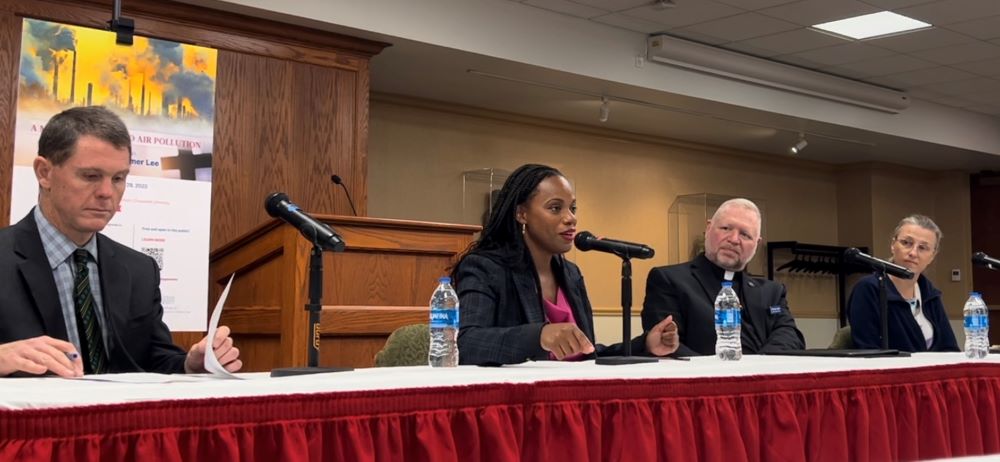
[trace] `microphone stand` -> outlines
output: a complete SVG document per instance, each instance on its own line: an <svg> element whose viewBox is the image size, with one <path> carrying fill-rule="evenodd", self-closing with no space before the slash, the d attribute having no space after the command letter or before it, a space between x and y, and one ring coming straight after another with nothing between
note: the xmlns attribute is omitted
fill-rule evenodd
<svg viewBox="0 0 1000 462"><path fill-rule="evenodd" d="M876 269L877 276L879 283L879 303L880 311L881 333L881 349L888 349L888 318L887 295L887 284L886 280L888 277L884 266Z"/></svg>
<svg viewBox="0 0 1000 462"><path fill-rule="evenodd" d="M621 291L622 309L622 322L624 356L608 356L596 358L595 363L601 365L620 365L658 362L658 358L632 356L631 345L631 316L632 294L632 284L631 275L632 271L630 259L627 255L619 255L622 259Z"/></svg>
<svg viewBox="0 0 1000 462"><path fill-rule="evenodd" d="M270 377L278 377L332 372L353 371L351 367L319 367L319 351L321 335L320 328L320 316L322 308L322 298L323 264L322 260L323 250L319 244L314 242L310 260L309 291L309 299L305 307L309 315L308 328L308 367L300 367L279 368L271 370Z"/></svg>

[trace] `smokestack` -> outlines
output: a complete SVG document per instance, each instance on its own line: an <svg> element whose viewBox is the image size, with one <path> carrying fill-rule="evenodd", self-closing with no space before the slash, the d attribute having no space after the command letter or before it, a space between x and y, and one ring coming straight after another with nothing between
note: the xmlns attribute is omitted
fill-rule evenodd
<svg viewBox="0 0 1000 462"><path fill-rule="evenodd" d="M91 106L92 104L93 83L88 83L87 85L86 106Z"/></svg>
<svg viewBox="0 0 1000 462"><path fill-rule="evenodd" d="M53 65L54 63L53 86L53 97L55 101L59 101L58 91L59 87L59 69L60 61L58 57L54 56L54 60Z"/></svg>
<svg viewBox="0 0 1000 462"><path fill-rule="evenodd" d="M71 81L70 100L71 104L76 104L75 95L75 80L77 69L77 55L78 53L74 48L73 53L73 58L71 76Z"/></svg>
<svg viewBox="0 0 1000 462"><path fill-rule="evenodd" d="M145 106L146 93L145 80L145 74L142 74L142 84L141 103L139 115L144 115L146 107Z"/></svg>

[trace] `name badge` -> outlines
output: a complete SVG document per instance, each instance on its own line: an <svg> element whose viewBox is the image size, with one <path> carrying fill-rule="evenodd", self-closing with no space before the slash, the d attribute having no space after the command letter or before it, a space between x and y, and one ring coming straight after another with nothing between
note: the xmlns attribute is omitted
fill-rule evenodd
<svg viewBox="0 0 1000 462"><path fill-rule="evenodd" d="M770 314L773 315L781 314L782 310L782 308L780 305L770 306Z"/></svg>

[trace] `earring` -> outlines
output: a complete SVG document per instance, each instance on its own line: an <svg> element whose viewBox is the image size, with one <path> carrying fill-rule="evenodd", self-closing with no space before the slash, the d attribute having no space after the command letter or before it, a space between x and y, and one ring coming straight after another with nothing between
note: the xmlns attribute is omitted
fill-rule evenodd
<svg viewBox="0 0 1000 462"><path fill-rule="evenodd" d="M524 235L526 232L526 223L521 223L522 227L521 228L522 235Z"/></svg>

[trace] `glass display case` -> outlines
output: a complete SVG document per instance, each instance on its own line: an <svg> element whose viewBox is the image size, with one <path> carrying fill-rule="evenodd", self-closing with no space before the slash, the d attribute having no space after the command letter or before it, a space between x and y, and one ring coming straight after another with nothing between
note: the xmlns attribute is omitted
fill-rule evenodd
<svg viewBox="0 0 1000 462"><path fill-rule="evenodd" d="M707 222L722 203L735 197L708 193L678 195L669 208L668 219L668 251L667 260L669 264L675 264L691 260L699 253L704 251L705 239L704 233ZM766 240L762 239L758 245L756 254L747 267L747 271L754 275L766 275L765 269L766 259ZM766 236L766 208L764 202L751 198L747 198L756 204L762 213L761 233L762 237Z"/></svg>
<svg viewBox="0 0 1000 462"><path fill-rule="evenodd" d="M495 168L481 168L462 172L462 223L484 226L492 210L497 195L510 173L509 171Z"/></svg>

